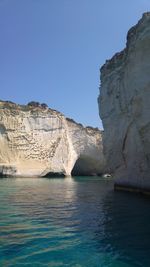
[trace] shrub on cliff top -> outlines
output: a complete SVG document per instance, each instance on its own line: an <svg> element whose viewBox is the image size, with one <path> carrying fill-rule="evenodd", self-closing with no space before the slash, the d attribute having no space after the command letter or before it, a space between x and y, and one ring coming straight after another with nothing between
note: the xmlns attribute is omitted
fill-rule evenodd
<svg viewBox="0 0 150 267"><path fill-rule="evenodd" d="M45 103L39 104L41 103L34 101L32 101L28 103L27 106L35 107L39 107L44 108L44 109L48 107L49 106Z"/></svg>
<svg viewBox="0 0 150 267"><path fill-rule="evenodd" d="M41 106L43 108L48 108L48 105L46 103L42 103Z"/></svg>
<svg viewBox="0 0 150 267"><path fill-rule="evenodd" d="M40 103L35 101L32 101L27 104L29 106L35 107L39 107L40 105Z"/></svg>

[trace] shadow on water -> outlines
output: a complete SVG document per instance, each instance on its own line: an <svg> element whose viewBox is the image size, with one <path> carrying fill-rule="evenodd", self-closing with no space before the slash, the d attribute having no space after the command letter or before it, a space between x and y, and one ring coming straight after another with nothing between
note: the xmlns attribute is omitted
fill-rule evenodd
<svg viewBox="0 0 150 267"><path fill-rule="evenodd" d="M110 194L105 197L103 204L104 221L103 224L103 239L101 233L101 221L99 224L99 230L95 232L96 238L101 240L100 245L104 246L108 252L114 253L119 255L119 259L131 265L129 266L133 266L150 267L150 224L149 226L150 218L150 199L139 195L125 192L110 192Z"/></svg>
<svg viewBox="0 0 150 267"><path fill-rule="evenodd" d="M82 233L88 234L90 242L94 245L98 253L105 253L113 259L113 257L117 260L116 265L110 264L110 266L120 267L125 266L150 267L150 228L149 224L150 220L150 198L135 194L113 190L113 184L111 179L106 180L102 179L100 183L100 178L94 176L94 183L91 177L74 177L73 179L77 182L76 193L76 200L80 205L80 209L76 215L80 220L79 231ZM124 263L125 265L120 265Z"/></svg>

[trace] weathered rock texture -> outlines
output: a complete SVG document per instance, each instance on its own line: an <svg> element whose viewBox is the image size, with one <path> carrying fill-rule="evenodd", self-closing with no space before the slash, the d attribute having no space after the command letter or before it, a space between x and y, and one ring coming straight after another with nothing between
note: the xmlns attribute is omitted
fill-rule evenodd
<svg viewBox="0 0 150 267"><path fill-rule="evenodd" d="M103 155L102 140L102 133L97 129L91 128L89 127L85 128L80 124L75 123L73 120L67 119L60 112L50 109L45 106L22 106L9 102L0 101L0 174L8 176L30 176L63 175L65 176L73 174L85 174L92 175L100 173L103 173L105 164Z"/></svg>
<svg viewBox="0 0 150 267"><path fill-rule="evenodd" d="M99 102L100 114L104 128L104 151L109 168L116 178L116 185L133 188L137 188L141 190L146 189L150 190L150 13L145 13L137 25L130 29L127 36L127 42L126 47L122 52L115 55L111 60L107 61L101 69L101 82Z"/></svg>

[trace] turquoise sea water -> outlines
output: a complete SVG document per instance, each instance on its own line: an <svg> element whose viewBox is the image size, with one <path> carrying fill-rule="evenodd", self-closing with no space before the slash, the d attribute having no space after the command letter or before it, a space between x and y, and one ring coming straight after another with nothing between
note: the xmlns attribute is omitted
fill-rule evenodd
<svg viewBox="0 0 150 267"><path fill-rule="evenodd" d="M133 194L113 191L113 184L111 180L106 180L96 177L78 177L74 178L61 179L57 178L53 179L44 178L30 179L26 178L6 179L0 179L0 267L19 267L23 266L40 267L62 267L66 266L73 267L141 267L150 267L150 199Z"/></svg>

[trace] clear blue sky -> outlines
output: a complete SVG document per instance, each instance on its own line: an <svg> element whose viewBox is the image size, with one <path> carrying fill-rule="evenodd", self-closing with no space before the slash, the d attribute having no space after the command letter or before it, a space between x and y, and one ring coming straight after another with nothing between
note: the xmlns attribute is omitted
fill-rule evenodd
<svg viewBox="0 0 150 267"><path fill-rule="evenodd" d="M89 125L101 127L101 124L98 113L97 99L99 92L99 69L101 65L115 53L123 49L126 41L126 34L129 28L135 24L140 18L143 12L150 10L150 0L0 0L0 99L5 100L10 100L22 104L24 104L32 100L42 102L46 102L49 106L62 112L66 115L85 125Z"/></svg>

